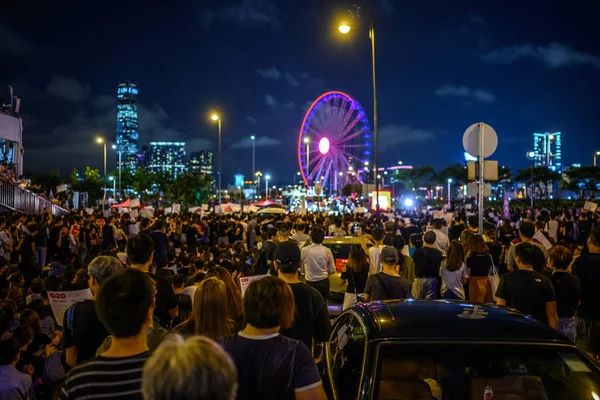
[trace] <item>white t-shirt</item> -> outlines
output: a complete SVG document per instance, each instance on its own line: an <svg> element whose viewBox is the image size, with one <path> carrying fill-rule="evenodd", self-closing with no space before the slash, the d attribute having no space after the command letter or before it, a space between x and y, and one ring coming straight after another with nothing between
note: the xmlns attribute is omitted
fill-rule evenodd
<svg viewBox="0 0 600 400"><path fill-rule="evenodd" d="M380 259L380 256L381 250L383 246L374 246L369 249L369 258L371 275L372 274L378 273L382 271L382 267Z"/></svg>

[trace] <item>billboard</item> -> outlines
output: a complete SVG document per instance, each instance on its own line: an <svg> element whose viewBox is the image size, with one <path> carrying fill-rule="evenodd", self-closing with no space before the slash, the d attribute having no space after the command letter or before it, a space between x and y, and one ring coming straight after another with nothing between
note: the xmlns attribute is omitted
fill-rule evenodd
<svg viewBox="0 0 600 400"><path fill-rule="evenodd" d="M380 209L385 210L389 210L391 207L391 192L389 191L379 191L379 205ZM371 206L374 211L376 208L376 198L377 196L375 191L371 191Z"/></svg>

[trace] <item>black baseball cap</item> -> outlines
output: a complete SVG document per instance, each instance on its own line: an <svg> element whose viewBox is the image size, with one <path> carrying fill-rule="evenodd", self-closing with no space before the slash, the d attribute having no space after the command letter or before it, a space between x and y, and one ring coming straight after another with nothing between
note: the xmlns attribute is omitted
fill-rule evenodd
<svg viewBox="0 0 600 400"><path fill-rule="evenodd" d="M296 265L300 263L301 257L301 253L298 245L292 242L286 241L278 244L275 250L274 257L278 264L291 265Z"/></svg>

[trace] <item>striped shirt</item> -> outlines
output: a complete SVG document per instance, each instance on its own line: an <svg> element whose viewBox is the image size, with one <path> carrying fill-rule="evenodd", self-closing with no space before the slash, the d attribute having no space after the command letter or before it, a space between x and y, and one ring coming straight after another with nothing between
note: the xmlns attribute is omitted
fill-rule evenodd
<svg viewBox="0 0 600 400"><path fill-rule="evenodd" d="M145 352L134 356L119 358L110 358L98 356L72 369L60 389L58 395L59 399L142 399L141 387L142 371L144 364L151 352Z"/></svg>

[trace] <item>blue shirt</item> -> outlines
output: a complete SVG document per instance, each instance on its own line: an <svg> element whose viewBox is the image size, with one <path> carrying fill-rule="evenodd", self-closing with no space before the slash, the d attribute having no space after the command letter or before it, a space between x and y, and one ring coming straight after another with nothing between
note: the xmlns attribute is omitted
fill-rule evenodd
<svg viewBox="0 0 600 400"><path fill-rule="evenodd" d="M0 365L0 398L4 400L22 400L35 399L34 389L33 391L32 381L30 376L17 370L13 365Z"/></svg>

